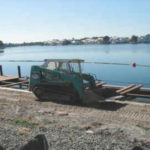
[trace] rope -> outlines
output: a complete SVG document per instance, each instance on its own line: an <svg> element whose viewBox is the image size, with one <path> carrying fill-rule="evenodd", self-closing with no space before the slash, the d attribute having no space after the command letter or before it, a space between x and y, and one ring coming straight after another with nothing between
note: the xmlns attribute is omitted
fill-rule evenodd
<svg viewBox="0 0 150 150"><path fill-rule="evenodd" d="M85 62L83 63L94 64L98 64L111 65L118 65L127 66L131 66L133 64L127 63L116 63L102 62ZM141 67L150 67L150 65L138 64L136 64L136 66Z"/></svg>
<svg viewBox="0 0 150 150"><path fill-rule="evenodd" d="M117 65L126 65L126 66L131 64L125 63L115 63L103 62L85 62L83 63L94 64L104 64Z"/></svg>
<svg viewBox="0 0 150 150"><path fill-rule="evenodd" d="M108 62L90 62L87 61L83 63L92 64L98 64L111 65L117 65L126 66L130 66L133 64L129 63L118 63L110 62L112 63ZM0 62L44 62L44 60L0 60ZM150 65L140 64L136 64L136 66L141 67L146 67L150 68Z"/></svg>
<svg viewBox="0 0 150 150"><path fill-rule="evenodd" d="M44 60L0 60L0 62L44 62Z"/></svg>

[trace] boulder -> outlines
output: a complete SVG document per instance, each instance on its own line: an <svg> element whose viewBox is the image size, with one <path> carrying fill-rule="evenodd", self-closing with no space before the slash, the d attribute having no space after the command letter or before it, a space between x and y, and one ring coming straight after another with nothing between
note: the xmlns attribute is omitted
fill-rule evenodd
<svg viewBox="0 0 150 150"><path fill-rule="evenodd" d="M30 140L27 144L20 148L22 149L19 150L48 150L48 143L46 138L45 135L40 134L42 135L37 135L34 139Z"/></svg>
<svg viewBox="0 0 150 150"><path fill-rule="evenodd" d="M0 146L0 150L5 150L1 145Z"/></svg>
<svg viewBox="0 0 150 150"><path fill-rule="evenodd" d="M142 150L144 149L139 146L134 146L136 147L132 148L132 150Z"/></svg>

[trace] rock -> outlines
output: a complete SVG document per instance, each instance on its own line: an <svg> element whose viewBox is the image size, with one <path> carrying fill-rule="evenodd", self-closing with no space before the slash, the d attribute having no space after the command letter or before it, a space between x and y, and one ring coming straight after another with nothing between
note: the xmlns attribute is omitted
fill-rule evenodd
<svg viewBox="0 0 150 150"><path fill-rule="evenodd" d="M105 129L101 128L97 128L95 131L95 132L97 135L101 135L110 136L111 134L111 130L110 132L108 128Z"/></svg>
<svg viewBox="0 0 150 150"><path fill-rule="evenodd" d="M98 122L92 122L92 124L91 125L95 127L99 127L102 126L102 123Z"/></svg>
<svg viewBox="0 0 150 150"><path fill-rule="evenodd" d="M133 140L134 143L138 142L138 140L139 139L135 138Z"/></svg>
<svg viewBox="0 0 150 150"><path fill-rule="evenodd" d="M141 141L142 142L142 146L149 146L150 144L150 140L148 139L149 140Z"/></svg>
<svg viewBox="0 0 150 150"><path fill-rule="evenodd" d="M91 130L87 130L86 133L89 134L93 134L95 133Z"/></svg>
<svg viewBox="0 0 150 150"><path fill-rule="evenodd" d="M1 146L0 146L0 150L6 150Z"/></svg>
<svg viewBox="0 0 150 150"><path fill-rule="evenodd" d="M65 127L62 125L60 125L56 128L59 130L63 129Z"/></svg>
<svg viewBox="0 0 150 150"><path fill-rule="evenodd" d="M48 108L42 108L37 112L44 114L49 114L53 113L53 110L51 110Z"/></svg>
<svg viewBox="0 0 150 150"><path fill-rule="evenodd" d="M41 134L42 135L37 135L34 139L29 141L25 146L21 147L21 149L19 150L48 150L48 145L47 140L45 136Z"/></svg>
<svg viewBox="0 0 150 150"><path fill-rule="evenodd" d="M59 111L55 113L57 114L55 115L60 116L66 116L70 115L66 112L62 112Z"/></svg>
<svg viewBox="0 0 150 150"><path fill-rule="evenodd" d="M142 150L144 149L139 146L134 146L136 147L132 148L132 150Z"/></svg>
<svg viewBox="0 0 150 150"><path fill-rule="evenodd" d="M84 130L88 130L92 128L92 126L87 126L89 125L85 126L82 126L81 129Z"/></svg>
<svg viewBox="0 0 150 150"><path fill-rule="evenodd" d="M21 127L18 129L19 133L25 134L23 133L31 132L31 129L29 128L23 127Z"/></svg>
<svg viewBox="0 0 150 150"><path fill-rule="evenodd" d="M47 128L44 126L39 126L40 131L44 131L43 132L47 131Z"/></svg>
<svg viewBox="0 0 150 150"><path fill-rule="evenodd" d="M106 150L111 150L110 146L108 144L106 147Z"/></svg>

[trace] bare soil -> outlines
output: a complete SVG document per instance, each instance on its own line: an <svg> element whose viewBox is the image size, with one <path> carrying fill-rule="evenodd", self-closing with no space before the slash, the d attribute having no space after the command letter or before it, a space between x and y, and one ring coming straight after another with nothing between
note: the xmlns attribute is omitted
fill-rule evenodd
<svg viewBox="0 0 150 150"><path fill-rule="evenodd" d="M109 100L101 101L92 101L92 95L90 98L91 100L87 102L86 101L81 105L57 103L49 101L45 102L37 101L36 97L30 92L24 92L4 89L0 89L0 145L9 150L16 150L18 149L29 140L38 134L45 134L49 144L49 149L54 150L61 150L74 149L78 150L83 149L93 150L91 149L104 150L132 150L135 146L139 146L145 150L150 150L150 104L145 103L141 103L122 101L124 102Z"/></svg>

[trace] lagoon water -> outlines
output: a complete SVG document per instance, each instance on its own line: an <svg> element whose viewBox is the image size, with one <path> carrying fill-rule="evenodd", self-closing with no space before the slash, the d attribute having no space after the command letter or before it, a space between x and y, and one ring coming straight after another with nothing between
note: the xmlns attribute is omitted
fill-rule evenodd
<svg viewBox="0 0 150 150"><path fill-rule="evenodd" d="M117 45L80 45L74 46L76 45L68 46L35 46L23 47L5 48L4 53L0 53L0 60L38 60L64 58L75 58L84 59L85 61L98 62L102 62L129 63L136 62L137 64L141 64L150 65L150 44L121 44ZM97 79L106 81L110 84L123 85L128 85L131 83L135 83L137 84L142 83L146 87L150 87L150 68L139 67L133 68L132 65L128 66L109 65L99 64L83 64L83 72L87 72L96 75ZM4 74L9 75L17 75L17 65L21 65L22 73L23 76L30 76L30 67L33 65L38 65L42 64L38 62L34 63L29 62L25 63L15 62L1 62L0 64L3 65L3 70Z"/></svg>

